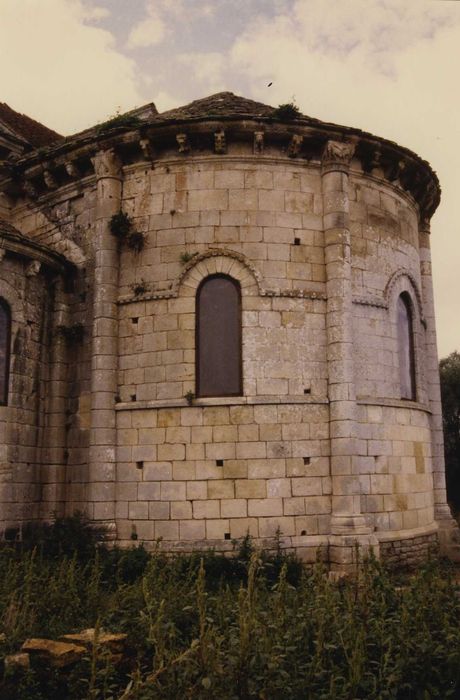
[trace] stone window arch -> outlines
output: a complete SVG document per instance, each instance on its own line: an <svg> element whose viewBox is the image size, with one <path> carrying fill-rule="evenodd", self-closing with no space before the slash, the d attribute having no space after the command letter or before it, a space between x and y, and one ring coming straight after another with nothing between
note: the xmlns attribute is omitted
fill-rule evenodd
<svg viewBox="0 0 460 700"><path fill-rule="evenodd" d="M2 298L0 298L0 405L7 405L8 401L9 367L10 363L11 329L11 312L9 304Z"/></svg>
<svg viewBox="0 0 460 700"><path fill-rule="evenodd" d="M198 397L231 396L242 396L242 333L241 310L241 286L238 281L226 274L213 274L204 278L199 285L196 294L196 393Z"/></svg>
<svg viewBox="0 0 460 700"><path fill-rule="evenodd" d="M400 394L402 399L416 401L416 374L413 321L413 312L411 298L407 292L402 292L397 299L397 331L398 351Z"/></svg>

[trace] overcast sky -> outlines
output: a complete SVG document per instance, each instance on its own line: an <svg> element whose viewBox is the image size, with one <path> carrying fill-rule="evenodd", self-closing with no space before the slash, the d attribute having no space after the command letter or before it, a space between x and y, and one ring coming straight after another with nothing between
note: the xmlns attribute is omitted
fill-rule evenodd
<svg viewBox="0 0 460 700"><path fill-rule="evenodd" d="M153 101L161 111L225 89L273 105L294 100L304 114L366 130L407 146L428 160L438 173L443 191L442 202L432 221L432 244L440 357L460 348L460 277L459 270L460 166L460 1L454 0L0 0L0 100L68 136L116 113Z"/></svg>

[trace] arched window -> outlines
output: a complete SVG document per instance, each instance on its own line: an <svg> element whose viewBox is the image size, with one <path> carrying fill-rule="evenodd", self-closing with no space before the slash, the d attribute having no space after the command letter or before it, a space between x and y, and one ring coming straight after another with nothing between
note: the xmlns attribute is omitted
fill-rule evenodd
<svg viewBox="0 0 460 700"><path fill-rule="evenodd" d="M241 293L239 283L226 275L213 275L204 279L198 288L196 300L196 390L197 396L205 397L218 396L237 396L242 394L241 319Z"/></svg>
<svg viewBox="0 0 460 700"><path fill-rule="evenodd" d="M11 314L9 305L4 300L0 298L0 405L6 405L8 397L9 366L10 356L11 322Z"/></svg>
<svg viewBox="0 0 460 700"><path fill-rule="evenodd" d="M407 293L403 293L399 296L397 304L398 351L400 384L400 393L402 399L416 400L415 363L412 314L410 298Z"/></svg>

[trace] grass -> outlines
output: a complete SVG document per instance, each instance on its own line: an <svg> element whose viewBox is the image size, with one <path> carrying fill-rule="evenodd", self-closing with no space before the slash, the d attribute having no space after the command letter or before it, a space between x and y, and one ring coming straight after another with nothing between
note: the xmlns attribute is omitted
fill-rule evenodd
<svg viewBox="0 0 460 700"><path fill-rule="evenodd" d="M249 700L333 700L376 699L419 700L460 697L460 602L450 568L434 560L406 579L402 587L376 560L364 560L353 578L331 582L321 562L307 571L295 557L276 552L270 555L254 551L248 538L232 559L209 552L168 557L159 551L149 554L141 547L126 551L101 547L90 530L84 531L85 542L75 542L75 528L70 528L70 542L62 531L56 538L51 531L20 548L4 547L0 552L0 620L6 640L0 650L0 657L17 650L24 639L31 636L57 637L61 634L95 626L128 635L128 656L119 666L97 651L66 672L46 672L37 667L22 675L5 675L0 685L1 700L41 700L94 698L108 700L190 699Z"/></svg>

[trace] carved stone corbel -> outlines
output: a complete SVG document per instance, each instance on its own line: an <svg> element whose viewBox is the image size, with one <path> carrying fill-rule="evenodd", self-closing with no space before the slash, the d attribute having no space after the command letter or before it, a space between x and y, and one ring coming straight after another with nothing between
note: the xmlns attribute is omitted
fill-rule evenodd
<svg viewBox="0 0 460 700"><path fill-rule="evenodd" d="M254 131L254 141L253 150L254 154L262 154L264 150L264 132L260 131L256 131L255 133Z"/></svg>
<svg viewBox="0 0 460 700"><path fill-rule="evenodd" d="M41 263L37 260L33 260L27 265L25 270L25 274L27 277L31 277L36 276L39 272L41 268Z"/></svg>
<svg viewBox="0 0 460 700"><path fill-rule="evenodd" d="M48 189L55 189L59 186L53 174L49 168L45 166L43 172L43 177L45 184Z"/></svg>
<svg viewBox="0 0 460 700"><path fill-rule="evenodd" d="M183 133L180 133L176 135L176 140L178 145L178 149L179 153L188 153L190 150L190 143L187 134Z"/></svg>
<svg viewBox="0 0 460 700"><path fill-rule="evenodd" d="M378 149L374 151L371 162L371 173L374 177L378 177L380 178L384 177L384 171L381 162L381 151Z"/></svg>
<svg viewBox="0 0 460 700"><path fill-rule="evenodd" d="M227 151L227 147L225 133L223 129L218 132L214 132L214 149L216 154L225 154Z"/></svg>
<svg viewBox="0 0 460 700"><path fill-rule="evenodd" d="M404 172L406 168L406 164L404 160L400 160L397 164L396 168L396 172L392 180L391 181L393 185L403 187L401 180L401 177Z"/></svg>
<svg viewBox="0 0 460 700"><path fill-rule="evenodd" d="M295 133L292 137L287 150L287 153L290 158L296 158L300 153L303 142L303 136Z"/></svg>
<svg viewBox="0 0 460 700"><path fill-rule="evenodd" d="M141 149L142 153L144 157L147 161L154 161L154 151L150 139L146 138L141 138L139 141L139 145Z"/></svg>
<svg viewBox="0 0 460 700"><path fill-rule="evenodd" d="M65 167L67 174L71 177L78 179L81 175L80 171L78 167L75 162L76 161L69 161L65 163Z"/></svg>
<svg viewBox="0 0 460 700"><path fill-rule="evenodd" d="M328 140L324 149L322 161L323 166L336 165L340 165L348 167L355 152L355 144L350 142L345 142L332 140Z"/></svg>

